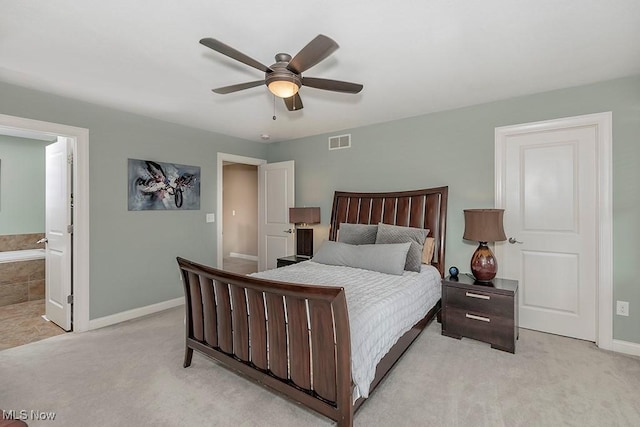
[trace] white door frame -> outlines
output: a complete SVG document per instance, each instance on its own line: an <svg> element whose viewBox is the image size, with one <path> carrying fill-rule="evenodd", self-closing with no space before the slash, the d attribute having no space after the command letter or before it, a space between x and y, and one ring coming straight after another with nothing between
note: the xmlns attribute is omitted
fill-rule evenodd
<svg viewBox="0 0 640 427"><path fill-rule="evenodd" d="M613 277L612 190L612 112L599 113L495 128L495 207L504 209L505 201L503 197L506 185L505 178L506 168L503 163L506 159L506 141L508 136L582 126L595 126L597 133L596 151L597 161L596 177L597 181L597 205L596 209L597 225L597 265L598 275L596 283L596 317L597 321L596 332L596 344L601 348L613 351ZM502 250L501 245L496 245L496 253L500 258Z"/></svg>
<svg viewBox="0 0 640 427"><path fill-rule="evenodd" d="M217 154L217 195L216 212L217 224L216 228L217 244L217 259L216 261L218 269L223 267L223 168L224 162L228 162L258 166L268 163L265 159L253 158L219 152ZM258 244L258 258L260 255L260 248ZM260 211L257 216L260 217ZM257 233L261 233L259 229Z"/></svg>
<svg viewBox="0 0 640 427"><path fill-rule="evenodd" d="M49 139L54 140L58 135L74 139L73 149L74 153L73 170L73 188L74 202L73 219L74 231L72 239L73 245L72 267L73 281L73 332L83 332L89 330L90 255L89 220L90 215L89 194L89 133L88 129L0 114L0 134L19 136L30 138Z"/></svg>

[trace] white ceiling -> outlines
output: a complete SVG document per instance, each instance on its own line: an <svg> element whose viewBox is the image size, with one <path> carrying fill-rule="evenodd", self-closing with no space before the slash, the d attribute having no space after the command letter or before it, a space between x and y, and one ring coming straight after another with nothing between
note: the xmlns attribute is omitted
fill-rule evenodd
<svg viewBox="0 0 640 427"><path fill-rule="evenodd" d="M640 0L402 0L307 0L303 1L225 0L55 0L0 0L0 80L7 82L160 119L256 141L265 133L275 142L528 94L600 81L640 73ZM341 48L303 75L362 83L365 89L355 96L303 87L300 92L305 109L289 113L279 98L275 104L276 121L272 120L274 101L265 85L228 95L216 95L209 89L264 78L260 71L232 60L197 43L202 37L213 37L269 66L279 51L294 55L319 33L335 39Z"/></svg>

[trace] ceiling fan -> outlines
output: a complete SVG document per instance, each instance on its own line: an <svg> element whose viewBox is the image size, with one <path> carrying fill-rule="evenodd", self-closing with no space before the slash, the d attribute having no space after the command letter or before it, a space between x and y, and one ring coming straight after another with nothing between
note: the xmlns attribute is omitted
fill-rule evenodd
<svg viewBox="0 0 640 427"><path fill-rule="evenodd" d="M212 91L219 94L226 94L258 86L265 84L274 95L283 99L288 111L300 110L304 107L298 92L301 86L306 86L318 89L354 94L358 93L363 89L363 85L354 83L320 78L303 77L302 73L322 61L334 52L339 46L335 41L325 35L318 35L293 57L285 53L279 53L275 55L275 63L270 66L265 65L231 47L213 38L202 38L200 43L220 53L266 73L264 79L217 88Z"/></svg>

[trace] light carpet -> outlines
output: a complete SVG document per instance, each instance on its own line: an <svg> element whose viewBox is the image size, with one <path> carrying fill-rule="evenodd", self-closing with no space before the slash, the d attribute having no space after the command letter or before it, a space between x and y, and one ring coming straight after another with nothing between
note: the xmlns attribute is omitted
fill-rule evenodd
<svg viewBox="0 0 640 427"><path fill-rule="evenodd" d="M55 411L54 421L26 420L30 426L111 426L115 425L160 426L316 426L334 425L331 421L281 397L195 353L191 368L182 369L184 337L183 309L179 307L154 315L86 333L62 335L0 352L0 410ZM492 349L489 345L469 339L457 340L440 335L440 324L432 322L355 416L355 426L640 426L640 359L601 350L592 343L521 329L515 355Z"/></svg>

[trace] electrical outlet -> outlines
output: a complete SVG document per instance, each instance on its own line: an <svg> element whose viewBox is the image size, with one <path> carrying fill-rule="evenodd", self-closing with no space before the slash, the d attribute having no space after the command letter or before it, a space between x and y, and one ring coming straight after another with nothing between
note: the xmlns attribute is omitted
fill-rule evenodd
<svg viewBox="0 0 640 427"><path fill-rule="evenodd" d="M625 301L617 301L616 314L622 316L629 316L629 302Z"/></svg>

